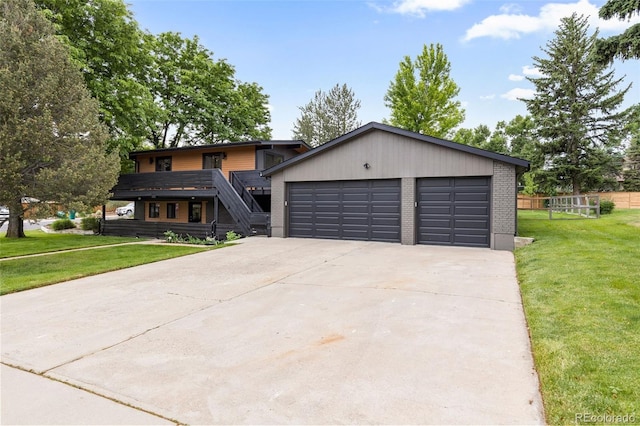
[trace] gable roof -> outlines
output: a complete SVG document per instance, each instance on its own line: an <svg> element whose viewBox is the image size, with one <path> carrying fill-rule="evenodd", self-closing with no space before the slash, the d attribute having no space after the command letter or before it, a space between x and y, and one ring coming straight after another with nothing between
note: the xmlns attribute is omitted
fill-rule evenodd
<svg viewBox="0 0 640 426"><path fill-rule="evenodd" d="M141 155L156 153L185 152L186 151L208 149L218 149L222 150L226 148L231 148L243 146L290 146L296 148L305 148L308 150L314 149L312 147L302 140L258 140L256 141L252 141L232 142L215 144L197 145L182 147L176 147L156 149L133 151L129 153L129 157L135 157Z"/></svg>
<svg viewBox="0 0 640 426"><path fill-rule="evenodd" d="M313 157L365 134L375 131L382 131L402 136L423 142L428 143L463 152L503 162L508 164L512 164L522 171L528 170L530 165L529 161L522 159L505 155L459 143L409 131L395 127L375 122L371 122L361 127L311 150L263 171L262 176L270 176L293 165Z"/></svg>

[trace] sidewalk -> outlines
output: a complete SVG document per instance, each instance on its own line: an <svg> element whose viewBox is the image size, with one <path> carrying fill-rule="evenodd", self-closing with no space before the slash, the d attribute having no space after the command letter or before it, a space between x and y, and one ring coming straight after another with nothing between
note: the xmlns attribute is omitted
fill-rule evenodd
<svg viewBox="0 0 640 426"><path fill-rule="evenodd" d="M0 420L0 424L32 424L65 425L69 424L88 425L110 425L119 424L142 425L171 425L177 423L112 400L36 374L2 364L0 368L2 403L3 408Z"/></svg>

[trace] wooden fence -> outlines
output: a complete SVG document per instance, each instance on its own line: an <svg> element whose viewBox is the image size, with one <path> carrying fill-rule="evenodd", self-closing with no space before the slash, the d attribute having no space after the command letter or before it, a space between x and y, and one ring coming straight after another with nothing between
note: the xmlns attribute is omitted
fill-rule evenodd
<svg viewBox="0 0 640 426"><path fill-rule="evenodd" d="M601 200L609 200L614 202L617 209L640 209L640 192L600 192L598 193L589 193L584 195L598 195ZM541 195L532 197L521 194L518 194L518 209L535 210L546 210L548 204L544 202L550 198Z"/></svg>

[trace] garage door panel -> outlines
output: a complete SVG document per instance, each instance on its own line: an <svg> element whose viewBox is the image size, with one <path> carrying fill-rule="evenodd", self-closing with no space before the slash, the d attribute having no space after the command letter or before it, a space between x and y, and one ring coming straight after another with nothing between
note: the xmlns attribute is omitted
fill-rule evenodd
<svg viewBox="0 0 640 426"><path fill-rule="evenodd" d="M422 228L434 231L438 229L445 229L450 230L452 227L452 220L449 218L442 218L438 219L434 218L423 220L422 224Z"/></svg>
<svg viewBox="0 0 640 426"><path fill-rule="evenodd" d="M448 216L452 215L453 211L453 206L448 205L446 206L440 206L437 205L433 206L420 206L419 213L420 215L429 216L438 216L443 215Z"/></svg>
<svg viewBox="0 0 640 426"><path fill-rule="evenodd" d="M484 193L456 192L454 196L454 202L458 203L463 202L488 202L488 194Z"/></svg>
<svg viewBox="0 0 640 426"><path fill-rule="evenodd" d="M345 192L344 194L343 192L343 197L342 201L346 203L349 202L367 203L369 200L368 194L364 193L351 193Z"/></svg>
<svg viewBox="0 0 640 426"><path fill-rule="evenodd" d="M289 184L289 237L332 238L400 242L400 180L391 180L307 182L301 183L297 182ZM299 215L302 210L305 214ZM307 222L301 225L300 221Z"/></svg>
<svg viewBox="0 0 640 426"><path fill-rule="evenodd" d="M488 226L488 220L480 220L460 219L456 218L454 221L454 229L463 229L476 230L478 233L483 234L486 232L484 231Z"/></svg>
<svg viewBox="0 0 640 426"><path fill-rule="evenodd" d="M455 206L455 216L489 216L489 211L488 206Z"/></svg>
<svg viewBox="0 0 640 426"><path fill-rule="evenodd" d="M490 232L490 177L454 177L450 178L431 178L417 179L417 196L419 207L417 215L418 243L427 244L440 244L489 247Z"/></svg>
<svg viewBox="0 0 640 426"><path fill-rule="evenodd" d="M483 235L478 235L462 233L455 233L454 237L456 241L463 242L464 244L460 244L458 245L472 246L483 247L487 247L486 241L486 237Z"/></svg>
<svg viewBox="0 0 640 426"><path fill-rule="evenodd" d="M442 244L451 245L451 233L447 232L441 233L433 232L428 233L419 235L423 244Z"/></svg>

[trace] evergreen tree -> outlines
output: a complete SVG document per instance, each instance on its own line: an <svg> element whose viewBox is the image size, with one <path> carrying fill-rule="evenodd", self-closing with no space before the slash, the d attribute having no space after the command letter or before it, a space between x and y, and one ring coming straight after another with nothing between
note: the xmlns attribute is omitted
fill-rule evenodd
<svg viewBox="0 0 640 426"><path fill-rule="evenodd" d="M337 84L326 93L321 90L316 92L313 99L307 104L299 108L302 116L295 121L293 131L293 138L303 140L312 146L318 146L360 127L361 123L357 117L357 111L361 105L360 101L356 98L354 92L345 84L341 85Z"/></svg>
<svg viewBox="0 0 640 426"><path fill-rule="evenodd" d="M604 64L612 62L616 57L623 60L634 59L640 59L640 22L628 28L621 34L598 40L597 43L596 56L599 61ZM599 10L599 16L603 19L608 20L615 17L621 20L627 20L636 15L640 15L640 1L636 0L610 0Z"/></svg>
<svg viewBox="0 0 640 426"><path fill-rule="evenodd" d="M105 202L111 188L116 184L119 168L118 154L106 155L107 128L99 121L98 105L85 86L82 74L71 60L68 49L55 36L53 26L36 8L32 0L2 0L0 8L0 117L0 203L8 206L10 211L9 224L6 236L14 238L24 237L22 198L29 197L45 202L53 201L71 209L83 210Z"/></svg>
<svg viewBox="0 0 640 426"><path fill-rule="evenodd" d="M547 188L559 188L571 190L575 194L597 187L619 167L618 158L614 154L620 145L627 112L618 110L630 85L621 90L616 90L624 78L614 78L614 73L605 66L596 62L592 53L597 37L597 32L589 37L587 19L574 14L570 17L563 18L553 40L549 41L543 52L547 54L547 58L534 57L534 63L543 76L536 78L527 78L535 85L536 93L532 99L523 101L535 122L540 151L545 157L545 164L538 174L546 183Z"/></svg>
<svg viewBox="0 0 640 426"><path fill-rule="evenodd" d="M625 191L634 192L640 192L640 103L631 108L632 110L628 126L630 138L629 146L626 152L623 175L624 179L623 187Z"/></svg>
<svg viewBox="0 0 640 426"><path fill-rule="evenodd" d="M454 100L459 93L460 89L450 76L451 66L441 44L432 45L428 47L424 44L422 53L413 62L409 56L405 56L394 79L390 84L389 88L384 98L386 106L391 109L391 118L384 122L410 131L441 138L451 137L455 128L464 121L465 113L459 101Z"/></svg>

